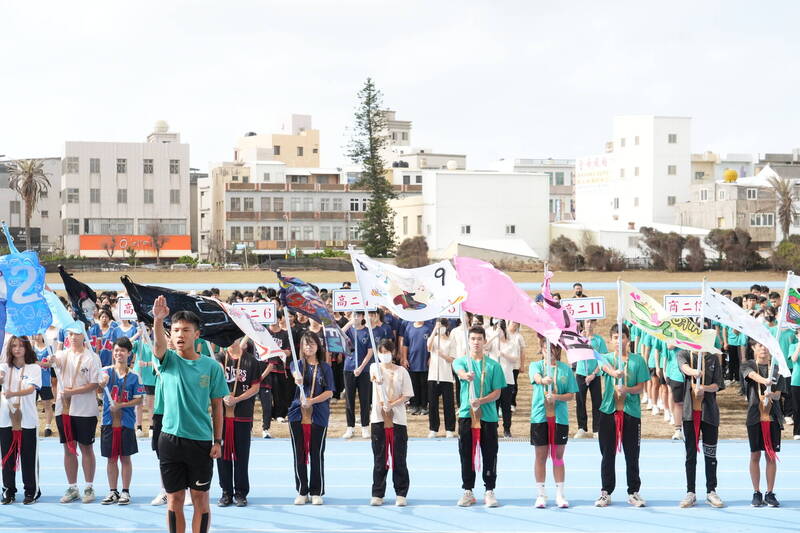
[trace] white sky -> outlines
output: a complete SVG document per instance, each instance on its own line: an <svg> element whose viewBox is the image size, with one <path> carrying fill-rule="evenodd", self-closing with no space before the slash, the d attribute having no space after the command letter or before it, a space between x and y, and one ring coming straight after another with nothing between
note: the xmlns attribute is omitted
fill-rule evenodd
<svg viewBox="0 0 800 533"><path fill-rule="evenodd" d="M12 158L61 155L65 140L143 141L157 119L163 119L191 145L191 165L206 170L209 161L230 160L235 139L246 131L275 132L281 117L293 112L313 114L314 126L321 130L322 165L332 166L348 162L343 155L358 89L369 75L384 93L384 104L398 112L398 119L413 120L413 143L448 153L467 153L469 168L480 168L501 157L574 157L599 152L610 135L612 116L622 113L693 116L693 151L748 152L785 152L800 145L799 69L800 1L539 1L279 1L41 1L4 2L0 15L0 153Z"/></svg>

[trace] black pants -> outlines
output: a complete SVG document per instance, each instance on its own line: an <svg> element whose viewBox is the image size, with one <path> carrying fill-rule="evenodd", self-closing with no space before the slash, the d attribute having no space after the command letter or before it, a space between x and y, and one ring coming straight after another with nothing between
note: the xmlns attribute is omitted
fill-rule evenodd
<svg viewBox="0 0 800 533"><path fill-rule="evenodd" d="M494 490L497 477L497 462L498 444L497 423L481 421L480 453L482 472L482 476L486 490ZM475 487L476 473L473 469L472 456L471 418L458 418L459 432L459 452L461 465L462 485L463 490L471 490Z"/></svg>
<svg viewBox="0 0 800 533"><path fill-rule="evenodd" d="M219 482L223 492L230 495L236 495L247 496L249 492L249 476L248 471L251 440L252 422L244 422L234 421L234 445L236 458L231 461L227 461L222 458L217 459L217 467L219 475Z"/></svg>
<svg viewBox="0 0 800 533"><path fill-rule="evenodd" d="M308 466L305 462L303 432L301 422L290 422L290 432L293 455L296 491L301 495L324 495L324 457L327 427L311 424L311 436L309 460L310 466L310 484Z"/></svg>
<svg viewBox="0 0 800 533"><path fill-rule="evenodd" d="M289 381L286 374L274 372L270 374L273 402L272 416L276 418L280 417L285 418L288 412L288 408L291 403L294 394L295 386L294 381Z"/></svg>
<svg viewBox="0 0 800 533"><path fill-rule="evenodd" d="M577 424L579 428L588 431L588 420L586 408L587 391L591 395L592 415L592 433L597 433L602 395L600 379L596 377L591 381L590 385L586 386L585 376L576 375L578 386L578 393L576 397L576 410Z"/></svg>
<svg viewBox="0 0 800 533"><path fill-rule="evenodd" d="M782 414L786 417L794 417L794 409L793 394L792 387L788 387L786 393L782 394L780 400L780 405Z"/></svg>
<svg viewBox="0 0 800 533"><path fill-rule="evenodd" d="M405 497L408 493L410 481L407 465L407 446L408 438L407 427L402 425L394 425L394 450L392 462L392 480L396 495ZM388 474L385 445L385 437L384 422L371 424L372 448L374 459L372 493L373 497L383 498L386 491L386 482Z"/></svg>
<svg viewBox="0 0 800 533"><path fill-rule="evenodd" d="M460 405L460 380L454 370L453 374L454 378L454 389L455 402L454 404L456 409L459 409Z"/></svg>
<svg viewBox="0 0 800 533"><path fill-rule="evenodd" d="M502 415L504 432L510 431L512 422L511 403L511 399L513 392L513 385L507 385L501 389L501 393L497 403L498 410Z"/></svg>
<svg viewBox="0 0 800 533"><path fill-rule="evenodd" d="M599 445L602 457L601 462L601 476L602 490L606 491L609 495L613 493L616 483L615 469L616 445L616 423L614 414L606 414L600 411L598 428L599 434ZM639 461L641 430L641 420L624 413L622 444L626 463L627 493L632 494L639 491L641 484L639 472Z"/></svg>
<svg viewBox="0 0 800 533"><path fill-rule="evenodd" d="M332 362L331 366L333 374L334 379L334 383L336 392L334 393L333 398L340 399L342 391L344 390L344 365L343 361L340 357L336 357L338 358Z"/></svg>
<svg viewBox="0 0 800 533"><path fill-rule="evenodd" d="M515 369L513 371L514 382L512 390L511 405L516 408L516 401L518 389L518 377L521 370Z"/></svg>
<svg viewBox="0 0 800 533"><path fill-rule="evenodd" d="M439 406L439 397L441 394L443 407L445 426L446 431L455 431L455 414L453 388L453 383L449 382L445 382L427 381L429 405L429 430L438 432L440 427Z"/></svg>
<svg viewBox="0 0 800 533"><path fill-rule="evenodd" d="M418 372L416 371L409 372L412 384L414 395L410 400L410 406L415 409L428 409L427 378L427 371Z"/></svg>
<svg viewBox="0 0 800 533"><path fill-rule="evenodd" d="M369 420L371 404L372 385L369 379L369 375L366 368L358 377L351 371L345 371L344 376L346 395L346 417L347 427L355 427L355 409L356 391L358 391L360 410L360 424L363 428L369 426Z"/></svg>
<svg viewBox="0 0 800 533"><path fill-rule="evenodd" d="M263 387L259 389L258 396L262 410L262 430L267 431L270 429L273 409L273 398L272 389ZM267 379L269 379L268 375Z"/></svg>
<svg viewBox="0 0 800 533"><path fill-rule="evenodd" d="M22 439L20 455L20 465L25 496L38 497L41 492L37 482L39 469L38 458L38 437L36 428L22 429ZM16 458L11 456L2 469L3 489L3 495L16 495L15 470ZM12 427L1 427L0 432L0 452L4 458L12 444Z"/></svg>
<svg viewBox="0 0 800 533"><path fill-rule="evenodd" d="M702 444L702 448L705 462L706 492L708 493L716 490L717 482L717 462L716 453L718 438L718 427L701 421L700 429ZM695 443L696 436L694 430L694 425L692 421L683 421L683 427L685 438L686 459L685 464L687 483L687 492L696 493L695 487L697 459L697 449Z"/></svg>
<svg viewBox="0 0 800 533"><path fill-rule="evenodd" d="M800 386L791 386L791 397L793 408L793 435L800 435Z"/></svg>
<svg viewBox="0 0 800 533"><path fill-rule="evenodd" d="M727 361L727 372L726 377L730 380L740 382L741 378L739 374L740 364L739 346L734 346L730 345L726 351Z"/></svg>

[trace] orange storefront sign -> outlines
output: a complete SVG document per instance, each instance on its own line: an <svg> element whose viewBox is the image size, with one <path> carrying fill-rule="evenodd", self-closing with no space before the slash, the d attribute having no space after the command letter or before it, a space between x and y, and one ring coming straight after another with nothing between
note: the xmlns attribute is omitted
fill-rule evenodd
<svg viewBox="0 0 800 533"><path fill-rule="evenodd" d="M152 237L144 235L80 235L80 251L106 251L112 248L115 250L125 251L132 249L139 251L155 251L152 245ZM162 236L163 244L161 251L179 250L184 251L191 250L191 235L166 235Z"/></svg>

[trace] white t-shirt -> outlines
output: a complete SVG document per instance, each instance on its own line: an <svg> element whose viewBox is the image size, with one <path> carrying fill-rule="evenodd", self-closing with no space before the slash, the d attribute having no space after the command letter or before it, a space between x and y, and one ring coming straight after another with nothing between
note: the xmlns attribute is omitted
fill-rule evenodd
<svg viewBox="0 0 800 533"><path fill-rule="evenodd" d="M515 369L520 370L522 361L522 354L526 345L523 335L518 331L512 333L509 332L508 336L510 341L517 343L518 347L518 356L519 358Z"/></svg>
<svg viewBox="0 0 800 533"><path fill-rule="evenodd" d="M497 344L499 348L499 357L498 361L502 369L507 385L513 385L514 381L513 370L518 368L520 361L519 343L512 339L504 341L498 339Z"/></svg>
<svg viewBox="0 0 800 533"><path fill-rule="evenodd" d="M400 396L411 397L415 396L408 371L404 367L396 366L391 373L382 368L382 375L390 402L396 399ZM372 381L372 403L370 415L370 423L378 423L383 422L383 413L379 403L383 397L380 385ZM393 407L392 414L393 424L407 426L407 421L405 405L401 404ZM369 374L371 379L376 376L375 362L369 365Z"/></svg>
<svg viewBox="0 0 800 533"><path fill-rule="evenodd" d="M428 381L447 382L453 382L454 380L452 369L452 363L448 361L439 355L440 353L450 355L450 346L453 342L450 337L440 336L438 332L434 332L431 344L429 369L427 377Z"/></svg>
<svg viewBox="0 0 800 533"><path fill-rule="evenodd" d="M0 373L4 373L3 391L10 391L14 392L34 385L35 391L20 397L6 398L5 394L0 394L0 427L11 427L10 405L19 406L22 412L21 427L25 429L35 429L38 425L38 413L36 407L36 390L41 389L41 382L42 368L37 364L27 364L20 368L9 367L7 363L0 363Z"/></svg>
<svg viewBox="0 0 800 533"><path fill-rule="evenodd" d="M101 377L101 362L99 356L86 346L83 352L79 354L67 349L59 351L54 355L52 364L55 369L58 380L58 394L55 404L55 416L62 415L62 400L63 388L76 388L84 386L90 383L99 384ZM72 416L95 417L99 415L96 390L92 389L84 393L71 396L70 414Z"/></svg>
<svg viewBox="0 0 800 533"><path fill-rule="evenodd" d="M459 325L451 330L449 337L450 339L450 356L456 359L468 355L468 348L464 333L464 325Z"/></svg>

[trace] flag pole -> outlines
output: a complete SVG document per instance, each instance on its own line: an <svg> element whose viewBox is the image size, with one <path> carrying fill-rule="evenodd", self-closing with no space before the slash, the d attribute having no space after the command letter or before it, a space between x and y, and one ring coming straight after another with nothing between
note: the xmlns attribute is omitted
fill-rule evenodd
<svg viewBox="0 0 800 533"><path fill-rule="evenodd" d="M780 340L780 332L788 306L788 295L790 280L793 273L792 271L787 271L786 282L785 280L784 291L778 317L777 326L775 329L775 335L776 339ZM776 356L784 357L782 351L778 354L771 354L770 374L769 374L771 379L777 364ZM769 403L768 395L771 393L772 381L766 386L763 402L765 406Z"/></svg>
<svg viewBox="0 0 800 533"><path fill-rule="evenodd" d="M622 344L623 322L623 302L622 293L621 278L619 276L617 282L617 306L618 304L617 315L618 341L618 359L617 366L620 371L622 368L622 361L623 353ZM618 377L617 382L618 387L622 385L622 379Z"/></svg>
<svg viewBox="0 0 800 533"><path fill-rule="evenodd" d="M706 291L707 278L704 276L701 283L701 306L699 318L699 324L701 331L704 330L705 321L704 310L702 303L703 298ZM697 365L697 370L702 370L702 363L704 359L704 352L698 350ZM702 383L703 378L702 373L695 378L696 386L699 387Z"/></svg>
<svg viewBox="0 0 800 533"><path fill-rule="evenodd" d="M293 378L295 372L299 372L299 367L297 359L296 350L293 337L289 314L289 308L287 304L284 308L284 312L285 326L287 331L291 354L294 367L294 372L292 372ZM306 399L304 385L296 384L299 389L299 393L301 404L305 403ZM313 394L313 390L310 392Z"/></svg>

